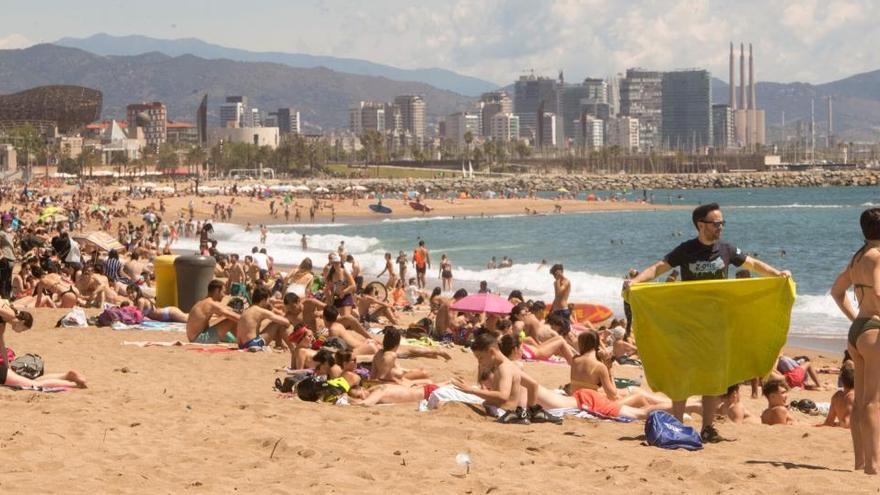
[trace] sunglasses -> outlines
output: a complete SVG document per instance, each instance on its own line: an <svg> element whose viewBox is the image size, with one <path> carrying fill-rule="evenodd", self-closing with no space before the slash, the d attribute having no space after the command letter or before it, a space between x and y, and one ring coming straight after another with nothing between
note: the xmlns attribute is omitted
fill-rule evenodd
<svg viewBox="0 0 880 495"><path fill-rule="evenodd" d="M700 223L709 224L713 225L716 228L720 228L725 226L726 225L726 221L711 221L699 220Z"/></svg>

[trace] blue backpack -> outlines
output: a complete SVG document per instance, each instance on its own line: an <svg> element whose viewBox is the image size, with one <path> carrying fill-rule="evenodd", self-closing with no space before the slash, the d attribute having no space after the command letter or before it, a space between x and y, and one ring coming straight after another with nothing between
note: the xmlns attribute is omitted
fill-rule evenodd
<svg viewBox="0 0 880 495"><path fill-rule="evenodd" d="M653 411L648 416L645 427L645 433L648 444L654 446L667 449L675 449L698 450L702 449L702 442L700 436L692 427L686 426L673 416L665 411Z"/></svg>

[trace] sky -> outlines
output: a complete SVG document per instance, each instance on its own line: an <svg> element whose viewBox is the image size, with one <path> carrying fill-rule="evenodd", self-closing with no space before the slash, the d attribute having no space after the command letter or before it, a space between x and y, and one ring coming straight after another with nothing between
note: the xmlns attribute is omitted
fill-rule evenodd
<svg viewBox="0 0 880 495"><path fill-rule="evenodd" d="M871 56L880 42L880 2L868 0L661 0L638 2L623 0L299 0L151 0L147 2L108 0L0 0L0 48L20 48L69 36L84 37L101 32L117 35L137 34L161 38L199 38L212 43L256 51L282 51L364 59L404 68L439 67L505 85L530 69L540 75L554 76L562 68L567 80L614 75L630 67L664 70L696 67L709 69L716 77L727 80L729 41L754 44L756 78L763 81L821 83L880 68L880 57Z"/></svg>

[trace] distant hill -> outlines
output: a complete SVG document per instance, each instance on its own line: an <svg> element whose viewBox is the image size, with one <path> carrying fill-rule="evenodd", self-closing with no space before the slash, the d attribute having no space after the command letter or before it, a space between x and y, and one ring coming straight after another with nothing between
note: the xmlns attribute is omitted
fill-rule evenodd
<svg viewBox="0 0 880 495"><path fill-rule="evenodd" d="M170 119L192 121L203 94L209 94L209 118L215 118L226 95L247 95L253 106L267 110L290 106L300 110L304 122L315 128L343 128L348 126L348 107L360 100L390 101L398 94L420 94L426 99L429 120L468 108L473 99L452 92L438 89L424 83L395 81L380 77L347 74L324 68L296 68L274 63L252 63L227 60L209 60L191 55L173 57L155 52L132 56L101 56L78 49L45 44L17 50L0 50L0 95L47 84L76 84L101 90L104 95L104 118L124 118L126 105L135 102L158 100L166 104Z"/></svg>
<svg viewBox="0 0 880 495"><path fill-rule="evenodd" d="M469 96L478 96L483 92L495 90L498 84L439 68L403 69L359 59L343 58L295 53L271 52L257 52L221 46L193 38L188 38L169 40L136 35L128 36L117 36L101 33L85 38L62 38L53 44L77 48L100 55L125 55L130 56L153 52L157 52L174 57L188 54L207 59L227 59L235 61L278 63L298 68L311 68L324 67L332 70L353 74L384 77L392 80L421 82L442 89Z"/></svg>
<svg viewBox="0 0 880 495"><path fill-rule="evenodd" d="M826 97L832 96L833 134L839 138L848 141L880 141L880 70L854 75L840 80L818 85L797 82L791 83L756 82L756 97L759 108L765 109L768 126L780 126L784 111L787 136L793 136L796 131L797 121L806 122L808 132L811 108L811 101L815 102L816 139L823 139L827 131L827 108ZM717 103L728 103L728 84L721 80L712 78L713 101Z"/></svg>

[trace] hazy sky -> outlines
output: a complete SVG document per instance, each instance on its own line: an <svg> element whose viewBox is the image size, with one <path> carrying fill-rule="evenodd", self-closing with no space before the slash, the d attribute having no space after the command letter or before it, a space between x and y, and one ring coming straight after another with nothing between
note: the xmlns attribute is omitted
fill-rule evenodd
<svg viewBox="0 0 880 495"><path fill-rule="evenodd" d="M528 68L550 77L563 68L568 79L609 75L633 66L657 69L708 67L716 77L727 79L728 41L752 41L756 54L756 73L759 80L824 82L880 68L880 57L870 55L880 46L880 2L867 0L663 0L636 2L621 0L323 0L151 0L147 2L107 0L0 0L0 48L18 48L67 36L84 37L101 31L116 35L139 34L162 38L194 37L222 45L260 51L284 51L360 58L405 68L441 67L503 84L511 81Z"/></svg>

